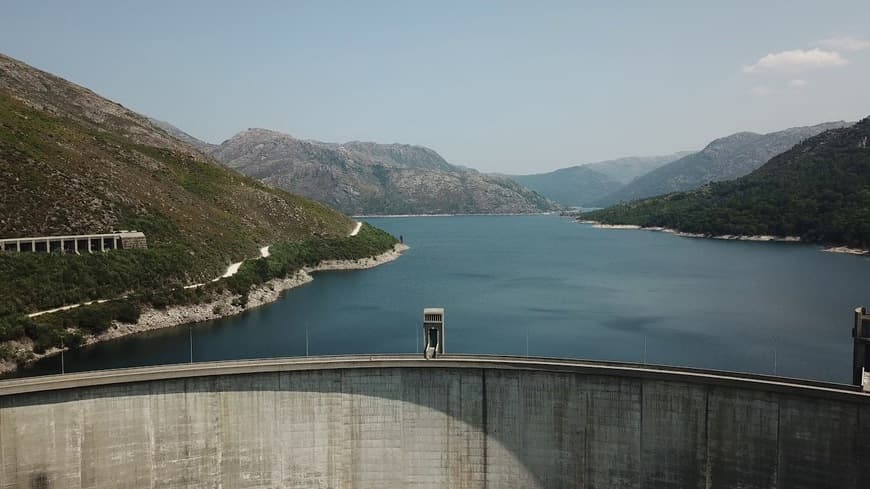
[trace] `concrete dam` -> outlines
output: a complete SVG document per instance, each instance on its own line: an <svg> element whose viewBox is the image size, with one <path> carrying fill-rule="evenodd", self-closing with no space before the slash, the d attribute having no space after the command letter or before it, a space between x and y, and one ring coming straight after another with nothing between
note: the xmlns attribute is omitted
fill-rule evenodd
<svg viewBox="0 0 870 489"><path fill-rule="evenodd" d="M529 358L446 355L430 361L414 355L352 356L199 363L17 379L0 382L0 488L561 488L867 488L870 478L870 395L850 386L708 371L627 364Z"/></svg>

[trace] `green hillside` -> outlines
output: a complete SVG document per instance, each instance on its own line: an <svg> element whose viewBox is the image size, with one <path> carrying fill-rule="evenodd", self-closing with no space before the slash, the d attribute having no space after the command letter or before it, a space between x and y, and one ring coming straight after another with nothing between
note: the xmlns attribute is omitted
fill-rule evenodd
<svg viewBox="0 0 870 489"><path fill-rule="evenodd" d="M870 248L870 132L870 117L850 127L830 130L804 141L743 178L728 182L714 183L696 191L677 193L616 205L606 209L584 214L584 218L611 224L628 224L669 227L687 232L710 234L799 236L803 241Z"/></svg>
<svg viewBox="0 0 870 489"><path fill-rule="evenodd" d="M828 130L850 126L850 122L838 121L803 127L795 127L765 134L760 134L749 132L740 132L712 141L701 151L688 155L657 168L639 177L625 186L595 202L597 207L605 207L620 202L635 200L681 191L689 191L697 189L709 183L733 180L745 176L759 168L773 157L786 151L802 141Z"/></svg>
<svg viewBox="0 0 870 489"><path fill-rule="evenodd" d="M109 297L132 289L185 284L218 275L228 263L258 254L258 247L272 243L323 235L342 236L353 226L351 220L321 204L274 189L229 170L200 156L137 144L122 135L90 129L75 122L38 111L5 94L0 94L0 205L4 210L0 230L1 237L108 232L114 229L136 229L146 233L150 249L88 256L15 254L0 255L0 314L43 309L89 299Z"/></svg>
<svg viewBox="0 0 870 489"><path fill-rule="evenodd" d="M366 226L358 237L346 238L355 225L350 218L322 204L271 187L229 169L153 124L150 120L84 88L0 54L0 238L99 233L128 229L145 232L149 249L87 254L0 253L0 360L10 357L10 342L32 343L37 351L63 343L69 345L107 329L112 320L135 321L143 303L159 307L171 304L203 302L227 290L246 298L247 287L296 269L310 259L372 256L392 247L394 237ZM207 281L221 274L228 264L257 256L261 246L274 245L277 257L258 261L268 265L267 274L246 264L236 277L186 291L182 285ZM90 300L122 297L129 299L28 319L27 313Z"/></svg>

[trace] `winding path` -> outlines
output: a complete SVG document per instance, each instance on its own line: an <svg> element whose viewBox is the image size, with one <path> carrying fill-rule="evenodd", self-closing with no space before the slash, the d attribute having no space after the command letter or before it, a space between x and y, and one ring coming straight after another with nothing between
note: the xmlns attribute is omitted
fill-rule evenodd
<svg viewBox="0 0 870 489"><path fill-rule="evenodd" d="M59 312L76 308L82 306L87 305L98 304L103 303L108 301L108 299L99 299L80 303L71 305L63 306L47 310L45 310L33 313L26 315L30 318L52 313Z"/></svg>

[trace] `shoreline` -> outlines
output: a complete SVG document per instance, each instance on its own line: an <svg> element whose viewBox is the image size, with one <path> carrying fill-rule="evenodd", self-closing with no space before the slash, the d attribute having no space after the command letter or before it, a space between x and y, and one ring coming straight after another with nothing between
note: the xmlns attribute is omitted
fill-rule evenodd
<svg viewBox="0 0 870 489"><path fill-rule="evenodd" d="M452 214L448 213L432 214L379 214L367 215L363 214L350 216L354 218L399 218L422 217L455 217L478 216L528 216L551 215L555 214L559 211L551 211L549 212L523 213L460 213Z"/></svg>
<svg viewBox="0 0 870 489"><path fill-rule="evenodd" d="M389 250L373 257L350 260L325 260L312 267L305 267L292 275L281 279L274 279L253 287L248 294L248 303L243 307L235 302L240 296L225 292L218 298L209 302L197 304L170 306L164 309L143 308L136 324L113 323L112 327L99 335L86 337L82 347L143 332L214 320L234 316L251 309L275 302L287 291L314 281L313 274L319 272L369 269L398 259L410 247L404 244L398 243ZM61 348L52 348L41 354L33 354L26 364L30 364L47 357L60 354ZM0 375L18 370L18 366L15 362L5 361L0 363ZM12 342L18 350L32 351L32 341Z"/></svg>
<svg viewBox="0 0 870 489"><path fill-rule="evenodd" d="M870 255L870 250L863 249L857 248L852 248L845 246L834 246L826 248L820 250L824 252L846 254L861 256L865 256Z"/></svg>
<svg viewBox="0 0 870 489"><path fill-rule="evenodd" d="M768 242L785 243L796 243L809 244L802 241L800 237L794 236L752 235L713 235L698 233L683 232L671 228L651 226L647 227L636 225L613 225L591 220L585 220L577 218L575 222L581 224L588 224L597 229L638 230L660 232L666 233L681 237L711 239L733 241ZM820 251L833 253L852 254L850 255L863 256L870 255L870 250L856 248L852 248L845 246L823 246Z"/></svg>

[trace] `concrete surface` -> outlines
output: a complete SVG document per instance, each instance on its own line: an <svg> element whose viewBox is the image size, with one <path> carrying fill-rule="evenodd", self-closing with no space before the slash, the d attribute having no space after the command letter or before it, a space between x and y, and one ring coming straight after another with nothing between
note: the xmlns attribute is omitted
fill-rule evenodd
<svg viewBox="0 0 870 489"><path fill-rule="evenodd" d="M520 487L755 488L867 488L866 468L870 455L870 396L849 386L684 369L546 359L449 355L429 362L418 356L357 356L204 363L0 381L0 488L137 488L141 487L276 488L514 488Z"/></svg>

